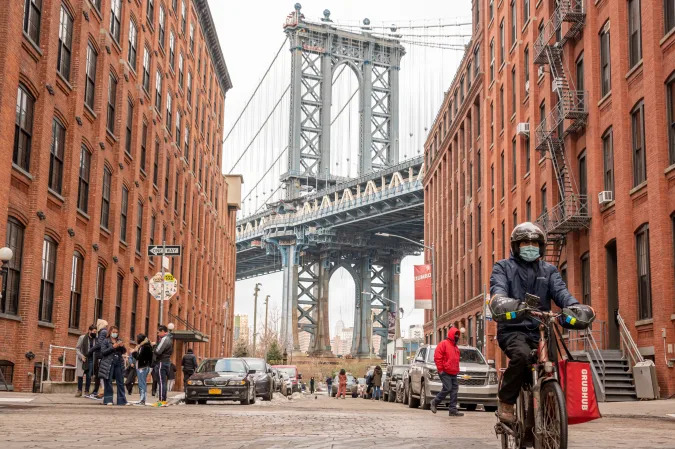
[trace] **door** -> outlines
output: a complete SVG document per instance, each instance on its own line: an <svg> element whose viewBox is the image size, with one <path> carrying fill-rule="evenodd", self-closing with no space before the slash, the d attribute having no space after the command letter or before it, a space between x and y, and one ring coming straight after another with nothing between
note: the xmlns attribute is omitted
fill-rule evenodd
<svg viewBox="0 0 675 449"><path fill-rule="evenodd" d="M607 349L620 349L620 339L617 321L615 317L619 306L618 295L618 280L617 257L617 252L616 241L612 240L606 247L607 292L607 314L608 336Z"/></svg>
<svg viewBox="0 0 675 449"><path fill-rule="evenodd" d="M421 378L423 374L423 370L424 362L426 355L427 348L420 348L416 356L414 361L413 368L411 376L411 390L414 394L418 394L420 390Z"/></svg>

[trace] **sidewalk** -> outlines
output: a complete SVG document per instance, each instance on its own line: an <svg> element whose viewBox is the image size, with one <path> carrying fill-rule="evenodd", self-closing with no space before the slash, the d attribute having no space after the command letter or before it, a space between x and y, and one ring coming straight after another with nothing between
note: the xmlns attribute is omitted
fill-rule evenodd
<svg viewBox="0 0 675 449"><path fill-rule="evenodd" d="M0 392L0 406L5 405L10 405L23 404L31 406L57 406L61 405L74 406L88 406L101 404L102 401L81 397L76 397L72 394L68 393L43 394L8 392ZM126 395L127 401L132 402L140 401L140 397L135 387L133 395ZM182 396L183 392L172 391L167 394L169 403L176 396ZM157 397L149 396L147 400L147 405L157 402ZM116 402L116 394L112 400Z"/></svg>
<svg viewBox="0 0 675 449"><path fill-rule="evenodd" d="M631 402L605 402L599 404L601 413L604 418L629 418L648 419L652 418L657 419L671 420L675 421L675 398L668 400L637 401Z"/></svg>

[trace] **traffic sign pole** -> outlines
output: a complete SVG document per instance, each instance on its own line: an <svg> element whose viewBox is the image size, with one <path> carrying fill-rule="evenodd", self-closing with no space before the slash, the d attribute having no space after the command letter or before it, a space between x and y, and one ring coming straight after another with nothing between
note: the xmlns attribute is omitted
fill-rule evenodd
<svg viewBox="0 0 675 449"><path fill-rule="evenodd" d="M163 239L163 243L162 246L163 250L161 264L162 286L162 297L160 301L160 317L159 321L161 325L163 322L163 315L165 295L165 284L164 280L165 270L163 261L165 250L166 252L166 243Z"/></svg>

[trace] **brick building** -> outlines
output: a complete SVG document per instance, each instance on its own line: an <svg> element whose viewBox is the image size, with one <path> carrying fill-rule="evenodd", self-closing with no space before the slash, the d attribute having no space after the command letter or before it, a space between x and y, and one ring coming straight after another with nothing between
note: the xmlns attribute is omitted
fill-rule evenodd
<svg viewBox="0 0 675 449"><path fill-rule="evenodd" d="M675 355L675 153L675 3L669 0L653 4L638 0L582 2L538 0L475 0L473 6L474 28L472 39L426 141L425 215L426 239L436 245L438 270L438 335L453 323L467 328L466 342L486 347L487 355L503 367L506 361L495 342L495 325L490 323L483 339L483 292L489 289L489 278L493 262L509 255L509 237L514 224L527 220L539 222L550 237L546 259L557 265L576 298L595 307L598 317L593 329L596 340L605 349L619 349L619 331L614 315L617 308L642 355L655 361L662 397L675 394L675 377L672 366ZM431 341L431 314L425 316L427 341Z"/></svg>
<svg viewBox="0 0 675 449"><path fill-rule="evenodd" d="M0 239L15 252L4 278L0 314L0 367L14 390L31 391L45 373L50 345L74 346L79 335L99 317L119 326L124 341L143 331L154 340L158 322L176 323L175 357L180 360L185 344L192 341L198 357L230 354L232 345L235 256L235 214L239 204L241 177L221 175L224 100L231 83L206 0L28 0L7 2L0 14L0 128L5 140L0 175L0 206L6 226L0 227ZM148 244L181 244L183 256L171 258L169 269L179 281L178 293L164 305L164 318L159 318L159 303L148 295L148 280L161 269L161 259L146 256ZM52 370L50 378L61 380L61 370ZM68 352L64 363L74 364L74 353ZM73 378L73 371L66 371L66 380Z"/></svg>

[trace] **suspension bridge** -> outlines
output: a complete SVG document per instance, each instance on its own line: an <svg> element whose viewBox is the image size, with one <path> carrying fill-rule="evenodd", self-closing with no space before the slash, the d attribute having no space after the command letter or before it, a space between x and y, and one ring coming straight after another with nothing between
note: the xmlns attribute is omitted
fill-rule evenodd
<svg viewBox="0 0 675 449"><path fill-rule="evenodd" d="M380 347L374 349L382 357L386 352L390 315L398 311L400 261L404 256L419 253L419 246L377 234L396 234L421 242L424 234L423 143L459 61L471 31L471 20L424 20L372 25L367 18L361 23L333 22L327 9L319 21L307 21L298 3L283 25L285 38L253 92L226 135L224 145L232 169L245 174L242 211L237 224L237 281L281 270L283 279L281 337L287 351L299 351L299 333L310 333L309 352L316 356L331 356L328 313L329 279L341 267L355 279L355 308L352 355L362 357L370 355L373 335L380 335Z"/></svg>

